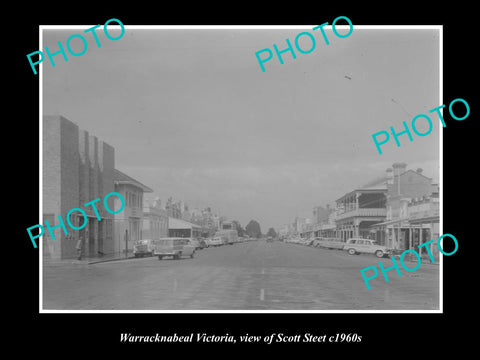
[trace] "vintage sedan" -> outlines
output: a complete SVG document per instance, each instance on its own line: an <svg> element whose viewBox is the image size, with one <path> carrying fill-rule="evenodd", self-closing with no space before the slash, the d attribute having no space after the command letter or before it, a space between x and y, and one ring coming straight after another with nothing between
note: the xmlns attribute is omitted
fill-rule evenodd
<svg viewBox="0 0 480 360"><path fill-rule="evenodd" d="M172 256L175 259L179 259L183 256L188 256L193 259L195 252L195 247L190 244L190 239L186 238L180 238L170 237L168 238L163 238L154 241L154 246L153 255L158 257L159 261L164 257Z"/></svg>
<svg viewBox="0 0 480 360"><path fill-rule="evenodd" d="M221 237L215 237L211 238L208 238L206 244L207 242L208 247L214 247L221 246L223 245L223 241Z"/></svg>
<svg viewBox="0 0 480 360"><path fill-rule="evenodd" d="M343 248L345 250L351 255L362 253L370 253L375 255L380 258L386 255L393 255L393 250L381 245L377 245L375 241L370 239L358 238L349 238Z"/></svg>
<svg viewBox="0 0 480 360"><path fill-rule="evenodd" d="M189 242L189 244L193 246L196 249L194 250L198 250L202 249L202 247L199 240L195 238L188 238Z"/></svg>
<svg viewBox="0 0 480 360"><path fill-rule="evenodd" d="M146 255L148 256L152 256L153 250L153 245L152 240L148 239L144 239L142 240L136 241L133 246L133 253L135 257L142 257Z"/></svg>

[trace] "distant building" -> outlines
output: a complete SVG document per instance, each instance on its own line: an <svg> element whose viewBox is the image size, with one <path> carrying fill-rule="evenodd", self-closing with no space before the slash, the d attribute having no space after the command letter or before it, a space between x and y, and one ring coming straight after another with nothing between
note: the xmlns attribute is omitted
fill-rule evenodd
<svg viewBox="0 0 480 360"><path fill-rule="evenodd" d="M191 222L192 222L193 218L192 212L189 210L189 206L183 202L181 202L181 218L186 221Z"/></svg>
<svg viewBox="0 0 480 360"><path fill-rule="evenodd" d="M142 238L143 212L143 194L153 192L153 190L115 168L114 175L115 191L121 194L125 201L125 206L123 211L115 215L115 252L123 253L133 251L133 243ZM120 208L119 200L116 200L115 209Z"/></svg>
<svg viewBox="0 0 480 360"><path fill-rule="evenodd" d="M172 218L180 219L182 218L182 214L181 203L179 202L173 202L173 198L171 196L167 201L165 208L169 217L174 217Z"/></svg>
<svg viewBox="0 0 480 360"><path fill-rule="evenodd" d="M303 217L300 217L296 216L292 224L293 232L294 235L299 236L302 232L305 224L307 223L307 219Z"/></svg>
<svg viewBox="0 0 480 360"><path fill-rule="evenodd" d="M224 230L228 230L235 229L234 225L232 221L224 220L221 225L221 229Z"/></svg>
<svg viewBox="0 0 480 360"><path fill-rule="evenodd" d="M336 220L336 215L335 211L333 211L328 215L327 219L325 219L318 223L314 224L313 231L314 229L314 236L316 237L329 238L337 238L336 223L335 218Z"/></svg>
<svg viewBox="0 0 480 360"><path fill-rule="evenodd" d="M145 200L143 210L143 225L141 231L141 239L148 239L155 240L159 239L163 237L168 237L168 215L165 209L161 207L161 202L159 198L155 198L154 200Z"/></svg>
<svg viewBox="0 0 480 360"><path fill-rule="evenodd" d="M313 208L313 220L314 222L312 226L313 236L317 237L332 238L336 238L335 209L332 208L327 204L325 208L321 206L317 206Z"/></svg>
<svg viewBox="0 0 480 360"><path fill-rule="evenodd" d="M287 223L289 224L285 224L280 227L277 232L278 234L282 239L292 237L294 233L293 228L293 224L291 223Z"/></svg>
<svg viewBox="0 0 480 360"><path fill-rule="evenodd" d="M99 139L85 130L80 129L76 124L62 116L43 116L43 131L43 225L46 219L52 228L60 224L59 215L63 220L67 229L68 236L61 227L53 230L54 242L46 227L42 239L43 259L65 259L77 257L76 245L80 238L83 242L83 254L90 257L114 252L114 240L113 215L104 209L103 200L107 194L114 191L114 170L115 152L113 147ZM72 208L81 208L87 213L87 225L79 230L70 229L67 224L66 215ZM84 218L78 211L70 216L71 222L79 228L84 222ZM99 221L92 206L83 205L99 198L102 199L95 203L101 220ZM108 207L113 209L114 196L108 198Z"/></svg>
<svg viewBox="0 0 480 360"><path fill-rule="evenodd" d="M201 225L203 229L202 233L204 237L213 236L217 230L221 228L221 222L225 219L221 219L219 215L212 212L211 208L208 207L199 212L195 211L195 221L191 221L199 225Z"/></svg>
<svg viewBox="0 0 480 360"><path fill-rule="evenodd" d="M321 223L328 219L329 215L335 210L329 207L331 206L327 204L325 208L321 206L315 206L312 211L312 215L313 215L312 219L313 223Z"/></svg>
<svg viewBox="0 0 480 360"><path fill-rule="evenodd" d="M169 217L168 222L168 236L171 237L199 238L202 234L202 227L198 225L179 219Z"/></svg>

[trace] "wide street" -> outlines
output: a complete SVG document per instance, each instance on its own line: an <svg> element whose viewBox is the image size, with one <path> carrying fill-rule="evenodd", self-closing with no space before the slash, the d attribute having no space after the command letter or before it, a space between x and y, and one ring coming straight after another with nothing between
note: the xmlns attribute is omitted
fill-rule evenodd
<svg viewBox="0 0 480 360"><path fill-rule="evenodd" d="M402 277L398 277L395 270L388 271L390 282L386 283L380 271L376 279L370 282L372 289L368 291L359 270L382 261L386 269L393 264L389 258L379 259L372 255L348 255L345 251L321 249L277 241L268 243L264 240L239 243L196 251L194 259L184 258L177 260L167 258L160 261L155 257L150 257L92 264L68 262L53 265L45 264L43 276L43 308L50 310L302 310L439 310L439 265L423 263L416 272L407 272L402 268Z"/></svg>

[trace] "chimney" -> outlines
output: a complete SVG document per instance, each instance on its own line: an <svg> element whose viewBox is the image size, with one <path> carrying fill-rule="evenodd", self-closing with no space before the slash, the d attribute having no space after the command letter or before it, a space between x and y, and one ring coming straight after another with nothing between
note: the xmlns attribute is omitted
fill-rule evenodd
<svg viewBox="0 0 480 360"><path fill-rule="evenodd" d="M392 185L393 183L393 170L392 168L388 168L386 171L387 181L387 185Z"/></svg>
<svg viewBox="0 0 480 360"><path fill-rule="evenodd" d="M406 171L407 164L405 163L395 163L392 165L393 169L394 177L396 177L400 175Z"/></svg>
<svg viewBox="0 0 480 360"><path fill-rule="evenodd" d="M396 192L396 196L401 194L400 183L400 175L404 173L406 169L407 164L405 163L395 163L392 165L393 169L393 185L394 191Z"/></svg>

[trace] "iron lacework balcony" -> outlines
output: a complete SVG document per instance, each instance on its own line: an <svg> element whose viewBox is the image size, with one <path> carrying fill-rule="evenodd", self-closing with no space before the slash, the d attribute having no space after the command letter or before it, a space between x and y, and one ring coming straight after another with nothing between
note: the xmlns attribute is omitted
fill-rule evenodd
<svg viewBox="0 0 480 360"><path fill-rule="evenodd" d="M353 217L386 217L387 212L386 208L356 208L358 209L348 210L342 213L338 214L336 220L340 220Z"/></svg>

